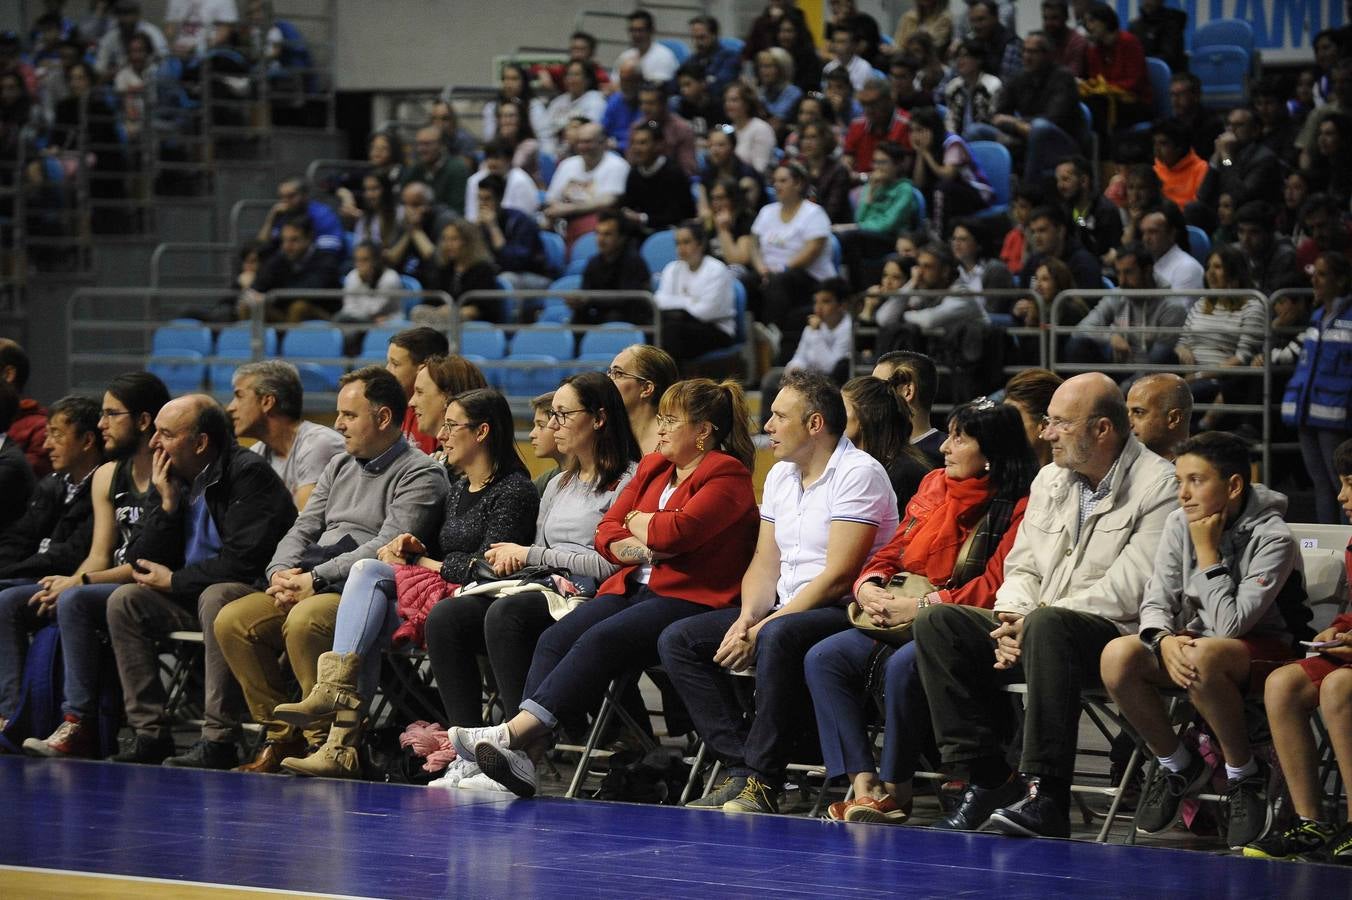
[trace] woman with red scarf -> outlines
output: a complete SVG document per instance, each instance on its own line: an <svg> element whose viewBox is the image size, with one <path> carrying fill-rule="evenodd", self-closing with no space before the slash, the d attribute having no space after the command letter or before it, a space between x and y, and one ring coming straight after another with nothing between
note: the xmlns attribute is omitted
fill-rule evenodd
<svg viewBox="0 0 1352 900"><path fill-rule="evenodd" d="M909 504L894 538L867 563L855 585L855 601L875 626L893 626L912 621L920 608L937 603L956 603L991 608L1003 576L1004 559L1012 545L1027 504L1029 488L1038 467L1017 409L982 398L957 408L949 419L949 436L942 446L945 466L927 475ZM919 679L913 641L895 649L856 628L822 640L810 650L804 662L828 776L850 775L855 799L832 804L828 812L832 819L900 824L909 818L916 761L925 744L931 744L929 712ZM886 720L881 775L874 763L868 708L871 696L878 699ZM886 587L900 573L926 578L935 589L921 597L894 596Z"/></svg>

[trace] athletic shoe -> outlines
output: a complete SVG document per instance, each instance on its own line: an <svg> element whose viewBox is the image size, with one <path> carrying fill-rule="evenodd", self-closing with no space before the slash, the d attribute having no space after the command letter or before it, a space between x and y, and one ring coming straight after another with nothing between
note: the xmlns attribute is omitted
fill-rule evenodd
<svg viewBox="0 0 1352 900"><path fill-rule="evenodd" d="M1026 796L1011 806L995 810L989 817L989 824L996 830L1007 835L1021 837L1042 837L1069 838L1069 815L1059 802L1041 790L1041 779L1033 777L1028 779Z"/></svg>
<svg viewBox="0 0 1352 900"><path fill-rule="evenodd" d="M844 820L848 822L899 825L904 824L909 818L911 809L900 807L890 795L880 800L870 797L856 798L844 812Z"/></svg>
<svg viewBox="0 0 1352 900"><path fill-rule="evenodd" d="M1229 812L1226 833L1227 843L1232 850L1242 850L1248 845L1260 840L1269 830L1272 820L1272 809L1267 797L1267 787L1270 773L1268 765L1258 760L1258 772L1244 778L1229 781L1223 798Z"/></svg>
<svg viewBox="0 0 1352 900"><path fill-rule="evenodd" d="M960 802L950 815L930 825L935 829L966 831L978 831L985 825L994 811L1018 801L1027 793L1025 783L1016 775L1012 775L1005 783L995 788L983 788L969 784L962 793Z"/></svg>
<svg viewBox="0 0 1352 900"><path fill-rule="evenodd" d="M1139 803L1136 820L1136 831L1141 834L1158 834L1169 830L1176 821L1181 803L1185 796L1198 792L1210 781L1214 768L1200 753L1194 753L1191 762L1183 772L1176 773L1157 762L1145 787Z"/></svg>
<svg viewBox="0 0 1352 900"><path fill-rule="evenodd" d="M744 776L726 776L716 787L707 794L699 798L694 799L685 804L686 808L707 809L722 809L727 802L737 797L745 787L748 779Z"/></svg>
<svg viewBox="0 0 1352 900"><path fill-rule="evenodd" d="M164 759L162 766L223 770L232 769L239 765L238 749L236 743L229 741L215 741L199 739L184 754Z"/></svg>
<svg viewBox="0 0 1352 900"><path fill-rule="evenodd" d="M728 813L778 813L781 790L770 786L755 775L748 777L744 786L737 796L724 803L722 810Z"/></svg>
<svg viewBox="0 0 1352 900"><path fill-rule="evenodd" d="M66 714L63 721L47 739L29 738L23 742L23 749L33 755L49 757L97 758L94 731L83 725L79 718L70 714Z"/></svg>
<svg viewBox="0 0 1352 900"><path fill-rule="evenodd" d="M485 739L478 742L474 749L474 755L484 775L503 786L507 790L523 798L533 797L538 789L534 763L523 752L502 746L491 740Z"/></svg>
<svg viewBox="0 0 1352 900"><path fill-rule="evenodd" d="M1334 826L1306 819L1298 819L1294 825L1282 832L1270 832L1264 837L1243 847L1244 857L1276 860L1291 860L1322 851L1336 832Z"/></svg>
<svg viewBox="0 0 1352 900"><path fill-rule="evenodd" d="M487 741L504 748L509 744L509 736L507 726L502 724L482 727L453 727L449 729L449 738L456 752L458 758L471 760L475 758L475 746L482 741Z"/></svg>
<svg viewBox="0 0 1352 900"><path fill-rule="evenodd" d="M450 762L443 774L429 783L428 787L453 788L460 787L465 779L481 773L477 763L472 759L458 758Z"/></svg>
<svg viewBox="0 0 1352 900"><path fill-rule="evenodd" d="M1346 824L1330 836L1321 848L1302 854L1300 858L1308 861L1339 865L1352 866L1352 824Z"/></svg>
<svg viewBox="0 0 1352 900"><path fill-rule="evenodd" d="M459 789L467 791L487 791L503 793L511 793L504 785L492 779L481 771L476 774L468 777L460 782Z"/></svg>

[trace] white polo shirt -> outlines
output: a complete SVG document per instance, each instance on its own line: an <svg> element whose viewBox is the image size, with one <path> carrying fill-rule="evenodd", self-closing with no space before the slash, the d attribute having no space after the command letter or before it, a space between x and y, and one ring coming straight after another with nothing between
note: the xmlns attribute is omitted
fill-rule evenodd
<svg viewBox="0 0 1352 900"><path fill-rule="evenodd" d="M898 525L896 498L884 467L842 435L821 477L805 490L802 486L800 468L794 462L780 461L771 468L764 485L760 519L773 524L780 557L780 576L777 583L776 608L790 600L824 569L830 525L835 521L858 522L878 527L872 545L865 559L870 558L893 537ZM839 599L842 603L849 598L849 588Z"/></svg>

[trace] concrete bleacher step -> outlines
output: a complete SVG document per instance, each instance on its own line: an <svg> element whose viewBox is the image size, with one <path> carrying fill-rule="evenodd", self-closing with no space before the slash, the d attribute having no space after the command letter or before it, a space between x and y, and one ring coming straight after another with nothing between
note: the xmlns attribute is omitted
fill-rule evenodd
<svg viewBox="0 0 1352 900"><path fill-rule="evenodd" d="M99 287L141 287L149 285L149 267L151 254L163 238L159 235L120 238L109 236L100 237L94 244L93 251L94 266L93 270L94 284Z"/></svg>
<svg viewBox="0 0 1352 900"><path fill-rule="evenodd" d="M151 236L156 238L156 243L167 240L182 242L204 242L216 240L218 235L217 203L214 198L174 197L157 199L154 208L154 229ZM149 273L148 268L144 271L147 278Z"/></svg>

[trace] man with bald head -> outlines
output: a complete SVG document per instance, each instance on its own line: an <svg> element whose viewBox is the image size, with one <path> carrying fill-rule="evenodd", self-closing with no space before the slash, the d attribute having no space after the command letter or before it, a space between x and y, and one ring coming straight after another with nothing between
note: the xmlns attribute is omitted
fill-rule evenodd
<svg viewBox="0 0 1352 900"><path fill-rule="evenodd" d="M566 220L568 224L567 238L570 243L582 234L594 230L599 211L614 207L625 192L630 167L623 157L606 149L605 133L598 123L588 123L577 126L573 142L577 154L560 161L546 193L544 213L548 221Z"/></svg>
<svg viewBox="0 0 1352 900"><path fill-rule="evenodd" d="M1166 460L1174 461L1176 447L1189 438L1193 403L1191 391L1186 381L1175 373L1159 373L1143 376L1134 382L1127 394L1127 412L1132 431L1138 441Z"/></svg>
<svg viewBox="0 0 1352 900"><path fill-rule="evenodd" d="M407 169L402 180L403 186L415 182L423 182L430 186L437 202L451 210L464 209L466 183L470 173L463 157L451 153L445 134L438 125L429 123L415 133L415 156L417 161Z"/></svg>
<svg viewBox="0 0 1352 900"><path fill-rule="evenodd" d="M133 567L134 583L117 588L108 599L107 621L122 686L127 719L136 734L132 746L113 760L140 763L160 763L174 751L163 685L159 675L158 647L171 631L199 629L199 601L206 588L223 581L253 581L261 576L274 549L295 518L295 505L282 480L261 456L237 445L228 414L212 396L192 394L169 401L154 419L151 489L142 510L139 532L125 552ZM213 640L205 639L208 706L231 690L229 673Z"/></svg>
<svg viewBox="0 0 1352 900"><path fill-rule="evenodd" d="M919 667L945 769L958 769L969 784L957 809L934 826L954 830L978 830L989 822L1003 833L1026 836L1069 836L1069 787L1073 772L1082 688L1099 684L1099 654L1113 638L1137 631L1139 607L1166 518L1175 506L1174 466L1147 449L1131 434L1125 402L1116 383L1101 373L1084 373L1068 380L1055 390L1041 434L1051 444L1054 464L1041 470L1031 487L1027 511L1010 552L993 611L944 603L922 609L914 624ZM1017 772L1007 765L999 725L1007 719L1008 696L998 688L1019 680L1027 683L1022 747ZM993 666L976 663L994 653Z"/></svg>

